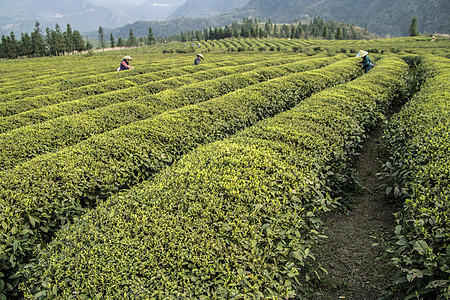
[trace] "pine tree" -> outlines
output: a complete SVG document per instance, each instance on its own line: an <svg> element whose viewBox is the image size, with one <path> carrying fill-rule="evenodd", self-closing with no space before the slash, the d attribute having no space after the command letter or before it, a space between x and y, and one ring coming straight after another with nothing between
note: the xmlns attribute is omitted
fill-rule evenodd
<svg viewBox="0 0 450 300"><path fill-rule="evenodd" d="M217 39L223 39L224 37L224 32L222 28L218 28L220 29L217 29Z"/></svg>
<svg viewBox="0 0 450 300"><path fill-rule="evenodd" d="M277 38L279 37L279 31L277 26L275 23L273 30L273 35L276 39Z"/></svg>
<svg viewBox="0 0 450 300"><path fill-rule="evenodd" d="M203 38L202 37L201 31L197 30L196 29L195 34L196 40L199 41Z"/></svg>
<svg viewBox="0 0 450 300"><path fill-rule="evenodd" d="M210 27L209 32L209 38L210 40L214 40L217 39L216 36L216 31Z"/></svg>
<svg viewBox="0 0 450 300"><path fill-rule="evenodd" d="M67 24L66 31L64 34L65 46L66 51L70 52L71 54L74 50L74 48L73 33L70 24Z"/></svg>
<svg viewBox="0 0 450 300"><path fill-rule="evenodd" d="M36 21L35 24L35 29L31 34L31 38L33 46L33 54L37 56L44 56L45 54L45 44L40 29L40 25L38 21Z"/></svg>
<svg viewBox="0 0 450 300"><path fill-rule="evenodd" d="M153 34L152 28L150 27L149 26L148 33L148 45L152 45L152 44L155 40L155 38Z"/></svg>
<svg viewBox="0 0 450 300"><path fill-rule="evenodd" d="M236 38L240 38L240 31L238 29L234 29L232 30L233 32L233 37Z"/></svg>
<svg viewBox="0 0 450 300"><path fill-rule="evenodd" d="M89 41L88 39L86 42L86 48L87 50L91 50L93 47L93 46Z"/></svg>
<svg viewBox="0 0 450 300"><path fill-rule="evenodd" d="M409 25L409 30L410 36L417 36L419 35L418 26L418 22L416 17L414 17L411 22L410 27Z"/></svg>
<svg viewBox="0 0 450 300"><path fill-rule="evenodd" d="M325 39L329 38L328 37L328 27L326 26L323 27L322 37Z"/></svg>
<svg viewBox="0 0 450 300"><path fill-rule="evenodd" d="M344 40L348 39L348 31L346 27L345 26L342 30L342 37Z"/></svg>
<svg viewBox="0 0 450 300"><path fill-rule="evenodd" d="M132 47L137 45L137 41L135 36L134 35L133 31L130 27L129 33L129 37L127 41L127 45L128 47Z"/></svg>
<svg viewBox="0 0 450 300"><path fill-rule="evenodd" d="M267 22L265 24L264 28L267 34L270 35L271 35L271 28L269 23L270 21L270 17L269 19L269 22Z"/></svg>
<svg viewBox="0 0 450 300"><path fill-rule="evenodd" d="M295 34L295 38L300 39L303 34L303 31L301 23L299 23L296 29Z"/></svg>
<svg viewBox="0 0 450 300"><path fill-rule="evenodd" d="M55 37L54 35L55 39L54 40L56 48L56 55L64 55L65 50L65 46L64 39L63 35L58 24L55 25L55 32L54 30Z"/></svg>
<svg viewBox="0 0 450 300"><path fill-rule="evenodd" d="M122 37L119 37L117 41L117 45L118 47L122 47L126 44L125 43Z"/></svg>
<svg viewBox="0 0 450 300"><path fill-rule="evenodd" d="M18 53L18 42L15 36L14 32L10 31L10 36L6 38L6 44L7 54L8 58L17 58L19 54Z"/></svg>
<svg viewBox="0 0 450 300"><path fill-rule="evenodd" d="M110 47L113 48L115 47L115 42L114 37L112 33L110 33Z"/></svg>
<svg viewBox="0 0 450 300"><path fill-rule="evenodd" d="M343 38L342 31L340 27L338 26L336 30L335 39L340 40Z"/></svg>
<svg viewBox="0 0 450 300"><path fill-rule="evenodd" d="M31 39L28 33L22 33L21 35L21 39L19 43L19 55L22 56L26 56L31 57L32 55L32 44Z"/></svg>
<svg viewBox="0 0 450 300"><path fill-rule="evenodd" d="M2 34L0 46L0 58L7 58L6 42L6 38L4 34Z"/></svg>
<svg viewBox="0 0 450 300"><path fill-rule="evenodd" d="M224 37L227 38L231 38L233 35L233 33L231 29L228 25L225 26Z"/></svg>
<svg viewBox="0 0 450 300"><path fill-rule="evenodd" d="M56 55L57 51L56 49L56 45L54 35L55 37L54 31L52 30L48 27L46 27L46 31L45 40L47 47L47 55Z"/></svg>
<svg viewBox="0 0 450 300"><path fill-rule="evenodd" d="M86 46L85 46L83 38L79 31L75 30L73 32L73 40L74 50L78 51L79 52L86 50Z"/></svg>
<svg viewBox="0 0 450 300"><path fill-rule="evenodd" d="M102 27L100 26L98 30L99 39L100 45L100 47L104 50L106 44L104 35L104 31Z"/></svg>

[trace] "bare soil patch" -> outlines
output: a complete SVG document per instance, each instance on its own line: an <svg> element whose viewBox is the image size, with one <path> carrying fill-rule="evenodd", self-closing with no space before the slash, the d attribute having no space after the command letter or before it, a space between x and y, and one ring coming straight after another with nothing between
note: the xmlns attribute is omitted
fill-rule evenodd
<svg viewBox="0 0 450 300"><path fill-rule="evenodd" d="M363 300L376 299L382 296L382 290L391 282L395 271L388 263L389 259L385 254L385 243L389 241L393 235L395 224L395 219L393 214L399 210L400 206L389 197L379 188L382 183L375 174L381 170L380 156L382 147L381 140L382 130L379 128L372 131L369 138L365 143L360 156L356 164L361 187L361 191L355 195L353 209L346 211L336 211L326 214L323 218L325 228L325 234L329 237L319 244L316 253L318 262L329 272L318 291L323 295L313 297L310 299L352 299Z"/></svg>

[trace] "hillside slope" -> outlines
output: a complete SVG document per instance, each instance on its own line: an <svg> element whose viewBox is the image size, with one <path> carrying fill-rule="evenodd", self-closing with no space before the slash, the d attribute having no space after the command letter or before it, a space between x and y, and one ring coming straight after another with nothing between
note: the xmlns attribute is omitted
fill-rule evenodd
<svg viewBox="0 0 450 300"><path fill-rule="evenodd" d="M221 13L231 11L232 6L235 10L226 15L238 20L249 16L266 20L270 18L275 22L284 23L290 23L295 20L306 22L319 16L326 20L332 20L347 23L353 23L360 27L367 27L368 31L373 32L383 37L387 35L396 36L409 36L408 30L413 17L417 17L418 21L419 32L432 33L450 33L450 20L448 16L450 12L450 0L432 0L428 1L416 0L395 0L391 1L383 0L372 0L368 1L354 0L252 0L248 1L240 0L232 0L230 5L224 0L189 0L168 18L190 18L207 17L215 15L220 19L225 15L217 16Z"/></svg>
<svg viewBox="0 0 450 300"><path fill-rule="evenodd" d="M35 22L39 21L41 28L44 32L46 27L53 28L57 22L64 29L66 24L70 24L72 28L81 31L81 32L91 30L100 26L107 28L113 28L127 23L126 20L113 10L106 8L97 6L82 0L22 0L18 1L0 0L0 33L7 35L13 30L18 37L21 32L31 32L34 28Z"/></svg>
<svg viewBox="0 0 450 300"><path fill-rule="evenodd" d="M188 0L182 5L172 14L167 18L174 18L187 17L191 18L208 17L225 13L230 12L237 8L241 8L249 2L249 0Z"/></svg>
<svg viewBox="0 0 450 300"><path fill-rule="evenodd" d="M240 10L240 14L244 16L251 15L255 17L271 17L273 21L284 22L288 22L300 17L312 17L320 16L326 20L331 20L354 23L358 26L367 27L370 32L374 32L381 36L389 35L396 36L405 36L409 35L408 29L413 17L417 17L420 32L425 32L432 33L436 32L445 33L450 33L450 18L448 18L450 11L450 1L446 0L431 0L427 1L417 0L394 0L390 1L384 0L373 0L369 1L353 0L251 0L244 8Z"/></svg>
<svg viewBox="0 0 450 300"><path fill-rule="evenodd" d="M146 2L131 10L134 14L136 16L141 20L164 20L170 15L179 7L186 1L184 0L148 0Z"/></svg>

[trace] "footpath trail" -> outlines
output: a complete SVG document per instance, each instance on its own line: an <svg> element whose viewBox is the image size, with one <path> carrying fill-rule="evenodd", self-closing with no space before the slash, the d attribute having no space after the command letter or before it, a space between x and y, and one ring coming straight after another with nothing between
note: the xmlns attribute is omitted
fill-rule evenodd
<svg viewBox="0 0 450 300"><path fill-rule="evenodd" d="M372 131L369 138L364 144L361 154L355 166L357 170L362 191L354 196L353 208L345 213L341 211L331 212L323 217L326 239L319 244L316 253L318 262L329 272L319 291L322 295L313 297L310 299L340 299L363 300L376 299L382 295L382 291L391 281L395 270L387 265L389 258L385 257L385 244L391 237L394 231L395 223L394 213L399 210L399 205L378 188L382 183L375 174L381 170L381 164L379 158L382 147L380 140L383 131L379 128Z"/></svg>

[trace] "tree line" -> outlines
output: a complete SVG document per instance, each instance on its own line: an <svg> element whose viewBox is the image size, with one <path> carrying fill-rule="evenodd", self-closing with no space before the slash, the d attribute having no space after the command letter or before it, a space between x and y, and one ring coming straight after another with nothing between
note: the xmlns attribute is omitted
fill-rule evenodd
<svg viewBox="0 0 450 300"><path fill-rule="evenodd" d="M9 36L2 35L0 46L0 58L8 58L12 59L20 57L33 57L54 56L63 55L69 53L78 52L92 48L92 46L89 42L85 42L80 32L71 28L70 24L67 24L66 31L62 32L60 27L57 23L54 29L47 27L45 31L45 36L41 31L39 21L36 21L34 31L30 34L22 32L19 40L12 31Z"/></svg>
<svg viewBox="0 0 450 300"><path fill-rule="evenodd" d="M142 45L152 45L156 40L153 34L153 31L151 27L148 28L148 33L146 37L139 37L139 38L134 35L133 29L130 29L128 39L123 39L122 37L118 37L116 40L111 32L109 38L110 44L108 45L112 48L117 47L132 47ZM98 35L99 47L103 49L107 46L107 42L105 36L104 29L100 26L98 30Z"/></svg>
<svg viewBox="0 0 450 300"><path fill-rule="evenodd" d="M350 39L363 39L364 35L356 29L354 25L338 23L333 21L325 22L321 17L316 17L308 23L303 24L299 22L291 24L273 24L270 18L267 22L262 23L256 19L244 18L242 23L235 22L222 28L206 28L202 30L182 32L162 39L169 41L179 41L183 42L199 40L217 40L229 38L266 38L270 37L275 38L305 39L314 38L345 40ZM369 34L366 29L364 34Z"/></svg>
<svg viewBox="0 0 450 300"><path fill-rule="evenodd" d="M218 40L230 38L277 38L306 39L313 38L345 40L350 39L361 39L366 38L361 31L357 31L354 25L338 23L333 21L324 21L321 17L316 17L308 23L303 24L299 22L291 24L274 24L270 19L263 24L260 19L244 18L241 24L236 21L224 27L216 28L209 27L202 30L192 30L166 37L155 38L151 27L149 27L147 36L141 37L136 37L130 28L128 39L119 38L115 39L111 32L108 46L103 27L99 27L98 36L99 48L112 47L132 47L142 45L150 45L155 42L179 41L184 42L206 40ZM2 35L0 46L0 58L7 58L53 56L63 55L92 49L93 47L89 40L85 41L79 31L73 30L69 23L63 33L58 23L53 30L47 27L44 35L40 29L40 24L36 21L34 30L31 34L22 33L19 40L12 31L9 36ZM365 34L369 34L365 29Z"/></svg>
<svg viewBox="0 0 450 300"><path fill-rule="evenodd" d="M39 22L36 21L34 31L30 34L26 33L22 33L19 40L12 31L9 36L2 35L0 46L0 58L14 59L21 57L32 57L55 56L64 55L92 49L94 45L88 40L84 41L83 37L78 30L72 30L70 24L67 24L66 31L62 32L60 27L57 23L54 29L47 27L44 35L41 30ZM152 29L149 28L147 37L136 38L130 28L129 39L118 38L116 41L111 33L110 37L110 47L131 47L143 44L151 45L155 40ZM98 31L99 37L99 48L105 48L107 43L105 37L103 28L100 26Z"/></svg>

